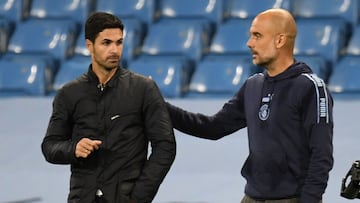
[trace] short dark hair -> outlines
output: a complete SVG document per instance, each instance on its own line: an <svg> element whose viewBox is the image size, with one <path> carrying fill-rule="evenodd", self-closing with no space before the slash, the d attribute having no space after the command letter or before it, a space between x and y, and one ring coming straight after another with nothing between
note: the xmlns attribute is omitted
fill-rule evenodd
<svg viewBox="0 0 360 203"><path fill-rule="evenodd" d="M89 16L85 24L85 39L87 39L91 41L91 42L95 42L95 40L99 33L103 31L104 29L113 28L119 28L122 32L124 28L124 26L121 20L116 16L112 14L104 12L95 12Z"/></svg>

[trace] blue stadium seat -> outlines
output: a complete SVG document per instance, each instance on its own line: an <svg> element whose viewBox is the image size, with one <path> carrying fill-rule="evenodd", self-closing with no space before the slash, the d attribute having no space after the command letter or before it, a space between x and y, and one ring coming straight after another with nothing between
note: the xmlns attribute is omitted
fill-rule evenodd
<svg viewBox="0 0 360 203"><path fill-rule="evenodd" d="M75 44L74 53L75 55L86 56L90 56L90 53L87 47L85 37L85 27L83 26L80 31L79 35L77 37Z"/></svg>
<svg viewBox="0 0 360 203"><path fill-rule="evenodd" d="M253 19L230 19L225 22L219 25L218 28L210 45L210 49L209 54L245 54L250 55L250 51L247 46L247 42L249 38L249 32L252 20Z"/></svg>
<svg viewBox="0 0 360 203"><path fill-rule="evenodd" d="M298 34L297 33L295 48L294 52L298 55L319 55L325 58L331 67L335 63L336 63L340 55L340 53L345 47L347 41L346 37L348 32L345 25L341 19L327 19L315 18L317 19L309 18L301 18L297 20Z"/></svg>
<svg viewBox="0 0 360 203"><path fill-rule="evenodd" d="M64 84L70 81L75 79L80 76L84 73L88 71L89 66L91 62L91 58L86 56L77 56L75 57L70 59L62 62L60 66L60 68L56 76L55 77L53 85L53 91L55 92L59 90Z"/></svg>
<svg viewBox="0 0 360 203"><path fill-rule="evenodd" d="M360 56L349 56L342 57L336 65L332 74L329 81L329 88L332 92L337 93L360 93L360 79L359 81L360 69L359 65L360 63Z"/></svg>
<svg viewBox="0 0 360 203"><path fill-rule="evenodd" d="M62 60L68 58L74 54L75 41L78 32L75 21L64 20L42 19L31 19L17 24L17 26L9 42L8 49L9 52L19 54L27 54L25 53L34 54L49 54L56 60Z"/></svg>
<svg viewBox="0 0 360 203"><path fill-rule="evenodd" d="M150 57L141 57L129 63L128 69L139 74L150 77L155 81L158 86L164 97L171 98L175 98L182 97L187 92L189 83L193 70L193 66L184 60L180 60L176 57L158 56L154 56Z"/></svg>
<svg viewBox="0 0 360 203"><path fill-rule="evenodd" d="M324 58L324 57L319 56L315 55L297 55L295 56L296 60L304 62L312 69L313 73L314 73L326 82L328 82L328 79L332 70L332 68L328 66L328 64Z"/></svg>
<svg viewBox="0 0 360 203"><path fill-rule="evenodd" d="M49 72L46 73L52 78L56 73L58 69L57 63L54 59L54 58L49 55L43 54L24 54L8 53L8 52L4 54L1 59L7 60L8 61L12 61L24 63L45 63L47 68L45 69Z"/></svg>
<svg viewBox="0 0 360 203"><path fill-rule="evenodd" d="M267 9L274 8L283 8L290 11L292 10L292 0L268 0L255 3L254 2L253 0L225 0L225 13L224 11L225 18L253 18L261 12Z"/></svg>
<svg viewBox="0 0 360 203"><path fill-rule="evenodd" d="M7 19L3 18L0 18L0 55L6 52L7 51L7 47L8 43L11 33L10 23Z"/></svg>
<svg viewBox="0 0 360 203"><path fill-rule="evenodd" d="M344 54L356 55L360 55L360 24L358 24L355 28L353 33L350 38L349 42L346 49L346 53Z"/></svg>
<svg viewBox="0 0 360 203"><path fill-rule="evenodd" d="M32 0L30 11L30 17L41 18L67 18L76 21L79 25L85 22L90 12L92 12L94 8L93 0L77 0L79 1L69 0L52 1L46 0Z"/></svg>
<svg viewBox="0 0 360 203"><path fill-rule="evenodd" d="M166 21L162 21L155 23L150 27L147 35L144 40L142 48L142 55L163 55L182 56L191 60L195 62L199 61L207 50L209 45L209 34L203 26L199 24L190 23L185 20L178 19L176 20Z"/></svg>
<svg viewBox="0 0 360 203"><path fill-rule="evenodd" d="M121 0L121 3L117 0L97 0L96 7L94 8L98 11L103 11L112 13L120 17L121 18L134 18L140 20L146 28L149 24L150 24L156 21L156 11L157 7L156 4L156 0Z"/></svg>
<svg viewBox="0 0 360 203"><path fill-rule="evenodd" d="M344 19L353 29L359 22L360 10L360 0L295 0L293 4L293 13L295 17L300 18L340 18Z"/></svg>
<svg viewBox="0 0 360 203"><path fill-rule="evenodd" d="M252 64L251 60L250 58L246 59L236 56L230 57L214 56L204 58L197 66L190 83L189 92L186 96L191 98L198 97L228 97L232 96L236 93L246 80L249 77L255 73L262 71L262 69Z"/></svg>
<svg viewBox="0 0 360 203"><path fill-rule="evenodd" d="M13 23L16 23L24 20L29 16L29 12L31 3L31 0L12 0L14 1L8 0L0 0L0 16L1 18L5 18L9 20Z"/></svg>
<svg viewBox="0 0 360 203"><path fill-rule="evenodd" d="M135 19L131 18L123 18L122 20L124 24L124 31L123 52L122 59L128 62L132 60L140 54L141 52L142 41L145 35L145 31L141 25L141 22Z"/></svg>
<svg viewBox="0 0 360 203"><path fill-rule="evenodd" d="M171 19L178 18L192 20L196 22L205 24L205 26L209 27L209 31L212 32L215 30L216 26L222 22L223 18L223 0L180 0L182 1L176 0L160 0L159 5L160 9L159 19Z"/></svg>
<svg viewBox="0 0 360 203"><path fill-rule="evenodd" d="M51 78L48 72L46 64L42 61L37 61L36 63L34 59L32 63L21 61L16 61L0 60L0 96L44 96L50 88L51 84Z"/></svg>

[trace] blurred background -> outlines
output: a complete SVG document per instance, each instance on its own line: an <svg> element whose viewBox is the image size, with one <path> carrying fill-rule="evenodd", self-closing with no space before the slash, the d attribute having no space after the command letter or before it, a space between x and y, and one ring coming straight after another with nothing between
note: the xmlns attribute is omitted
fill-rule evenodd
<svg viewBox="0 0 360 203"><path fill-rule="evenodd" d="M306 62L318 76L324 79L335 99L334 113L335 119L334 147L335 163L324 198L326 203L335 203L352 201L339 197L341 178L345 176L353 161L357 159L360 126L357 119L360 112L360 0L54 0L0 0L0 135L2 139L0 143L0 203L21 202L39 202L56 203L65 202L68 189L69 166L52 165L44 161L40 149L40 144L45 132L50 114L52 99L58 89L67 82L87 71L90 60L89 53L86 49L84 35L84 21L94 11L104 11L118 15L125 25L124 51L121 66L135 72L149 76L155 80L166 100L189 110L212 114L216 112L239 88L248 77L257 72L262 72L264 68L254 66L251 62L251 56L246 44L249 28L253 17L263 10L270 8L284 8L290 11L295 17L298 27L295 51L295 58ZM160 189L154 202L161 203L201 203L226 203L239 202L243 194L244 181L240 174L240 170L248 152L247 146L246 129L215 142L187 136L176 131L178 143L178 156L169 174Z"/></svg>

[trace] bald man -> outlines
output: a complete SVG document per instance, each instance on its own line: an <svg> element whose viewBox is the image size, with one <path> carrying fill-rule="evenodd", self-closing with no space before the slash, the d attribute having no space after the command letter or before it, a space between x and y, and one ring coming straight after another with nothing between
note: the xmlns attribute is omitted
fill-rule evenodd
<svg viewBox="0 0 360 203"><path fill-rule="evenodd" d="M245 195L240 203L317 203L322 202L322 197L326 189L329 173L333 166L333 118L332 114L333 104L333 99L323 80L317 77L305 63L294 59L293 51L297 30L295 20L288 11L280 9L271 9L261 13L254 19L250 28L250 36L247 44L251 51L253 63L265 68L264 73L259 73L250 77L233 97L215 114L210 116L199 113L192 113L167 103L173 125L177 129L187 134L206 139L216 140L233 133L242 128L247 128L249 143L249 155L241 171L243 176L246 180Z"/></svg>

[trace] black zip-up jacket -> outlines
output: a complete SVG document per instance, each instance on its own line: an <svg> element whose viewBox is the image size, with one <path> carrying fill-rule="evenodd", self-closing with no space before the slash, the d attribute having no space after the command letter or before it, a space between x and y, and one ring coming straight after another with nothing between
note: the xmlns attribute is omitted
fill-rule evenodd
<svg viewBox="0 0 360 203"><path fill-rule="evenodd" d="M71 164L70 192L68 198L68 203L91 203L95 201L95 195L99 188L103 194L103 198L109 203L126 203L130 197L141 203L147 203L152 201L161 183L172 165L176 152L176 145L172 126L166 106L158 88L153 80L133 73L120 67L110 81L104 86L99 84L98 78L89 66L89 71L59 90L53 101L53 111L49 123L47 131L42 143L42 151L47 161L56 164ZM95 151L87 159L75 157L75 147L79 140L86 137L103 141L99 149ZM148 142L151 142L151 153L148 157Z"/></svg>
<svg viewBox="0 0 360 203"><path fill-rule="evenodd" d="M333 100L323 81L314 74L308 66L300 62L296 62L284 72L274 77L270 77L266 74L256 74L248 79L233 98L223 105L222 109L212 116L208 116L198 113L191 113L167 103L172 122L175 128L185 133L203 138L217 140L242 128L247 127L249 143L249 155L242 169L242 174L247 181L245 188L245 193L252 198L262 200L280 199L298 197L301 203L319 203L326 188L329 174L333 164L333 147L332 143L333 131L333 121L332 114Z"/></svg>

